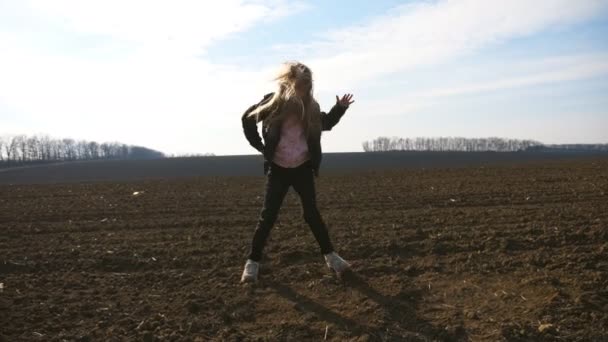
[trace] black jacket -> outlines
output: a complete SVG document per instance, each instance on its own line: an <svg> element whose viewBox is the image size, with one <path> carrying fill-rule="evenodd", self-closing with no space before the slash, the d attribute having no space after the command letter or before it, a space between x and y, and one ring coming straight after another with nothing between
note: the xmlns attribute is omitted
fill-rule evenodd
<svg viewBox="0 0 608 342"><path fill-rule="evenodd" d="M263 114L261 118L262 124L262 135L264 142L262 140L257 129L257 120L256 116L247 116L259 106L269 101L274 93L269 93L258 103L249 107L242 116L242 123L245 136L249 142L254 148L262 153L264 157L264 175L268 170L280 138L281 128L281 122L279 121L272 125L268 125ZM321 132L316 133L318 134L313 134L307 138L308 149L310 154L310 159L314 172L315 176L318 176L322 158L321 139ZM329 131L337 124L348 108L337 104L332 107L329 113L321 112L321 130L324 131Z"/></svg>

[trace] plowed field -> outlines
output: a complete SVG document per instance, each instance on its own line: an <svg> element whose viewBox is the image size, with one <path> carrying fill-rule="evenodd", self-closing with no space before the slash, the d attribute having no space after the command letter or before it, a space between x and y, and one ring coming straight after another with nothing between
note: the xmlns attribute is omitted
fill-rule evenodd
<svg viewBox="0 0 608 342"><path fill-rule="evenodd" d="M207 177L172 180L0 186L0 332L4 341L205 341L212 340L451 341L553 341L608 341L608 158L530 163L498 166L357 172L346 175L322 174L317 180L318 205L339 253L353 264L354 273L340 280L330 274L303 219L296 194L290 189L268 243L258 285L240 285L239 279L262 203L264 177Z"/></svg>

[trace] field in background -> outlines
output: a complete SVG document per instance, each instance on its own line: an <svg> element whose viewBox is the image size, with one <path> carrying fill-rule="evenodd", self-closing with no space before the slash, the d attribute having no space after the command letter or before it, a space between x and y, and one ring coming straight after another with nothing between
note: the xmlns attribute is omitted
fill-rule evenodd
<svg viewBox="0 0 608 342"><path fill-rule="evenodd" d="M112 182L137 181L145 179L173 179L204 176L263 176L263 156L259 155L250 155L193 157L170 158L149 160L103 160L68 162L36 165L4 169L0 169L0 184L43 184L75 182L114 181ZM340 153L324 153L321 171L324 174L362 172L374 170L463 167L493 165L506 165L518 163L563 160L576 160L592 158L608 158L608 152L569 152L565 151L553 152L435 152L392 151L367 153L362 152Z"/></svg>
<svg viewBox="0 0 608 342"><path fill-rule="evenodd" d="M325 267L316 244L301 215L297 196L290 190L268 244L259 284L246 287L238 283L255 223L261 207L264 184L257 158L252 160L258 176L216 176L163 180L0 186L0 333L5 341L126 340L316 340L353 341L414 340L607 340L608 334L608 161L605 157L454 168L370 170L345 174L324 171L317 181L319 207L340 253L354 264L355 273L343 280L335 279Z"/></svg>

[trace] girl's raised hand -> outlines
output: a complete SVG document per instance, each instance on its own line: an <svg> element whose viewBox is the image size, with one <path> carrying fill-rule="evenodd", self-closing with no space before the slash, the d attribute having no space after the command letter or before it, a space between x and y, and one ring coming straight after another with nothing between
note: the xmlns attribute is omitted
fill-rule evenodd
<svg viewBox="0 0 608 342"><path fill-rule="evenodd" d="M344 107L348 108L350 104L354 103L354 100L352 100L353 94L346 94L340 99L337 94L336 97L337 104L338 104Z"/></svg>

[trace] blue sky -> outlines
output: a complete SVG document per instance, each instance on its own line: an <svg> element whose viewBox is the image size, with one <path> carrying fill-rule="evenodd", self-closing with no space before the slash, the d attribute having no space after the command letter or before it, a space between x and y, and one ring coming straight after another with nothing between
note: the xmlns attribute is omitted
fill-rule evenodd
<svg viewBox="0 0 608 342"><path fill-rule="evenodd" d="M275 88L271 78L282 61L296 59L308 64L314 72L316 96L323 110L330 110L336 94L355 93L355 102L337 128L323 135L324 152L361 151L361 142L381 136L429 136L502 137L539 140L546 143L608 143L608 25L608 1L604 0L511 0L405 1L300 1L268 0L244 1L152 1L0 0L0 135L36 134L143 145L169 153L255 154L243 136L239 117L244 109Z"/></svg>

